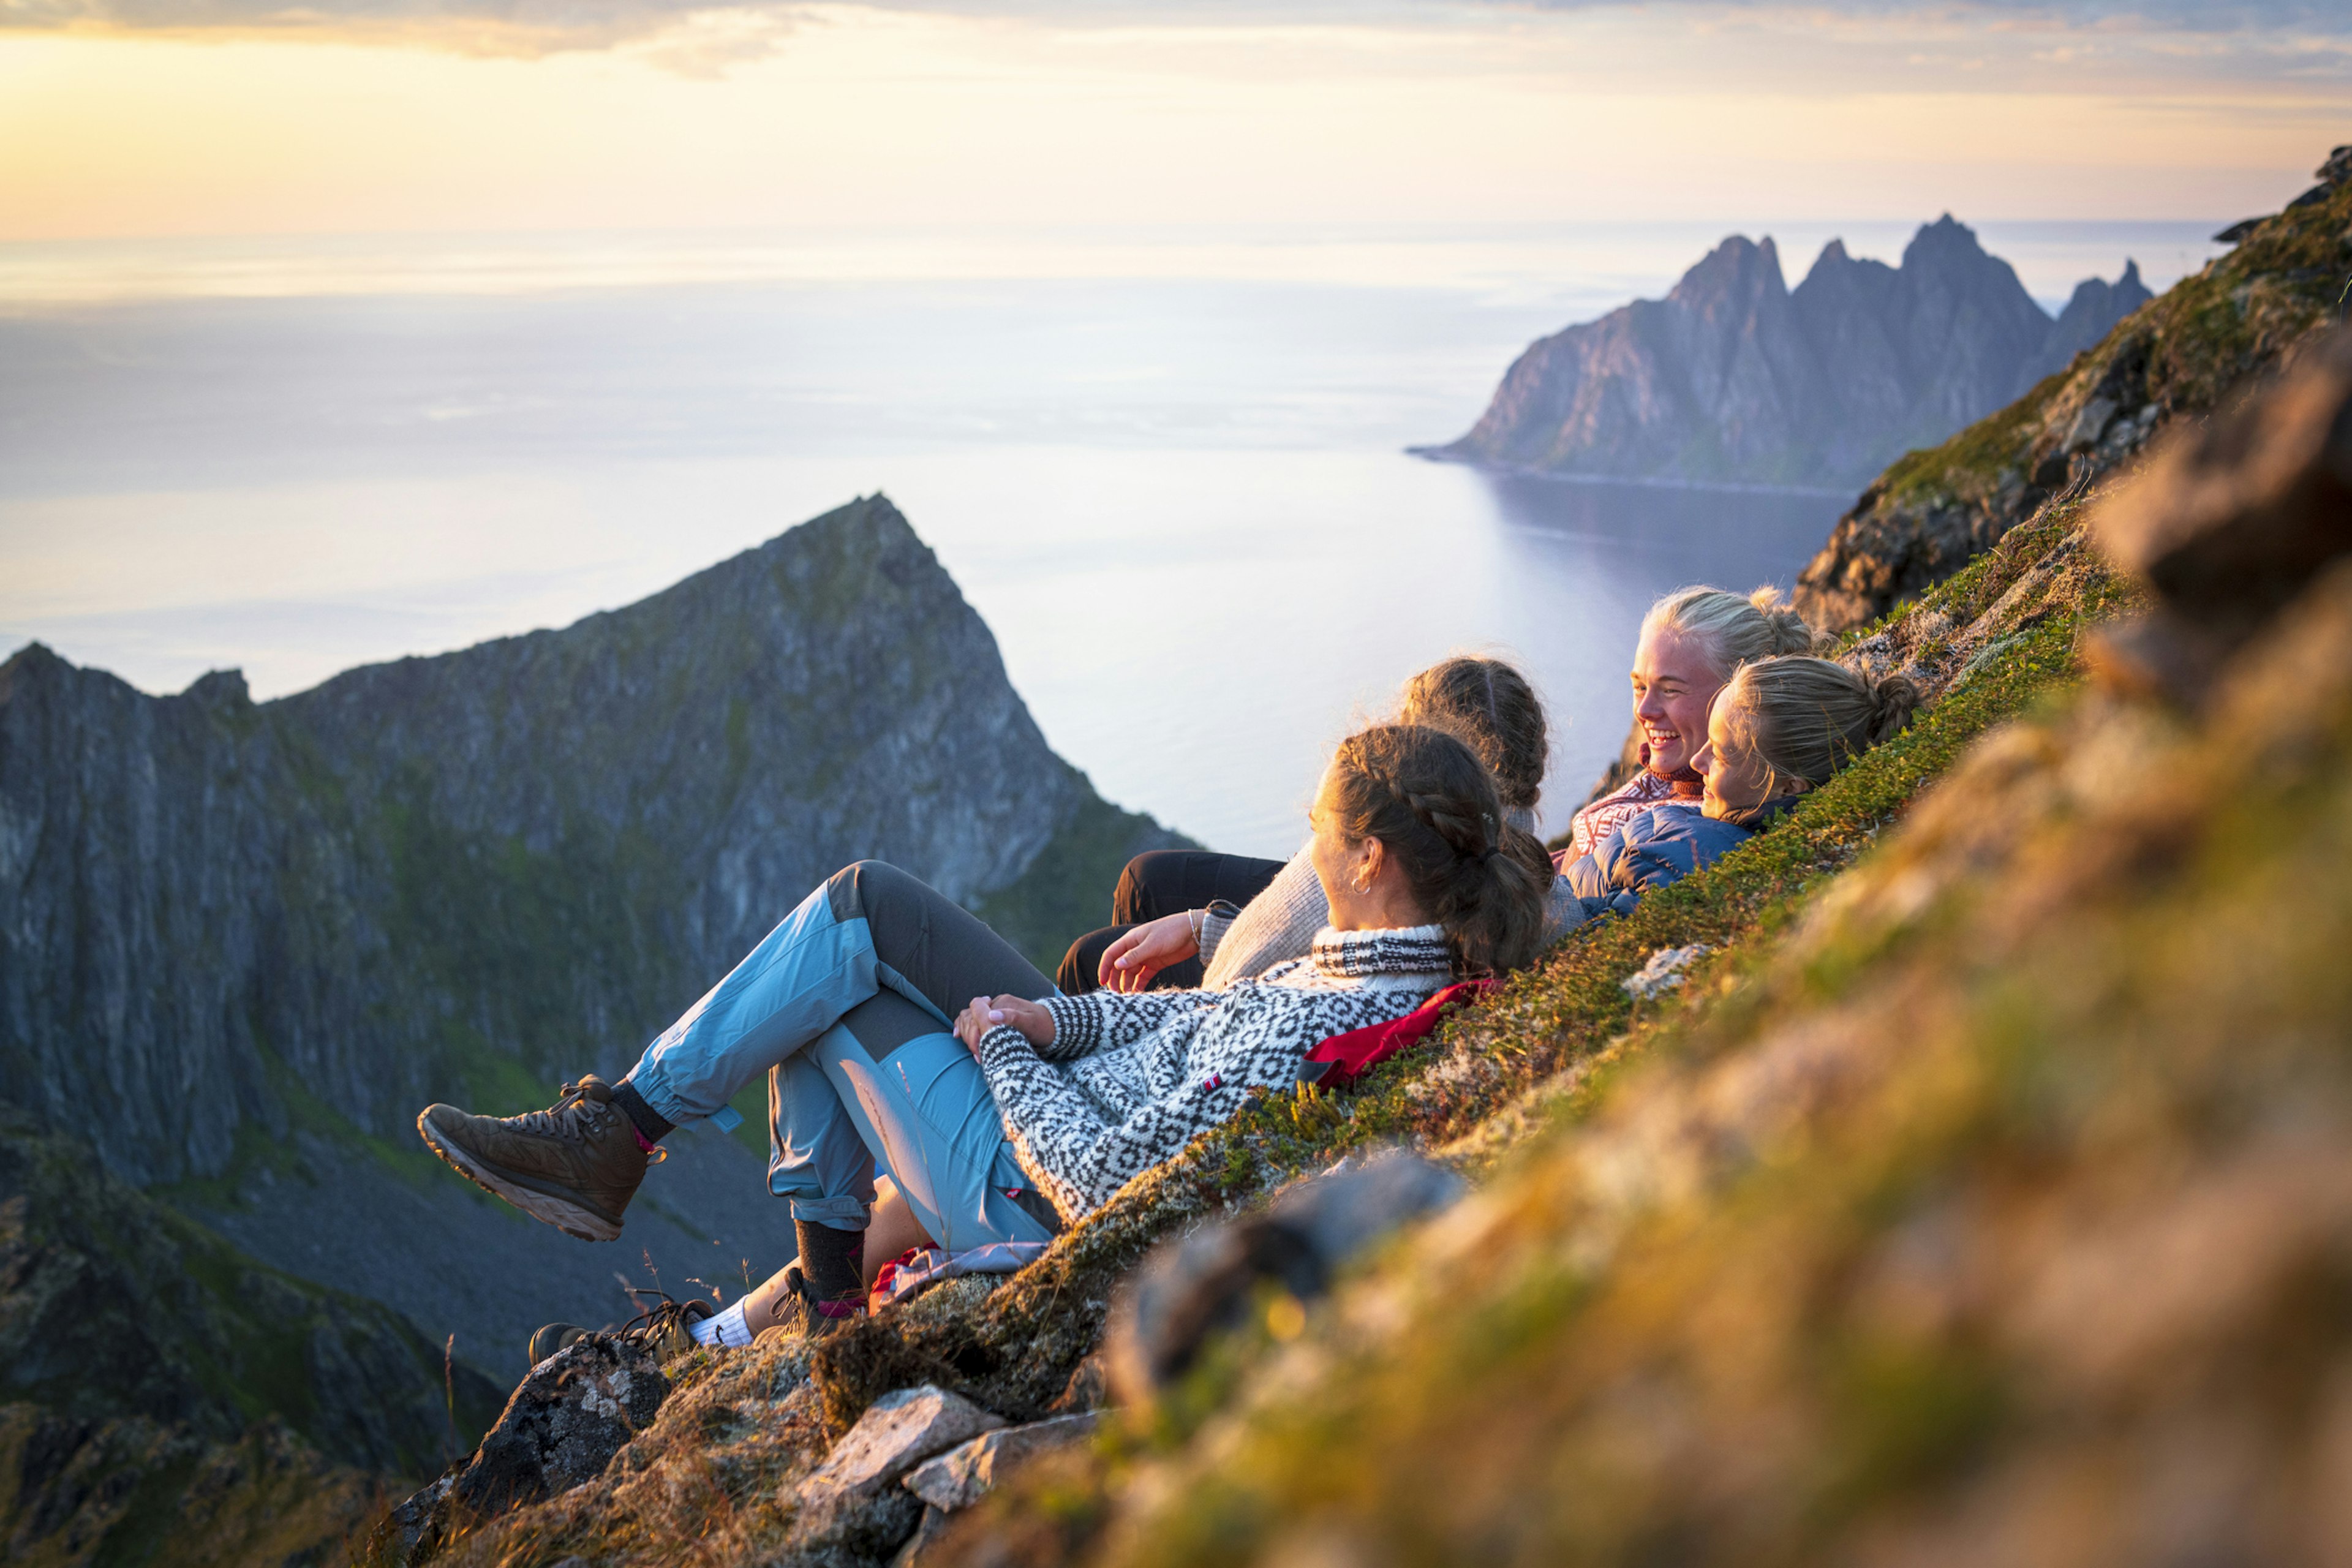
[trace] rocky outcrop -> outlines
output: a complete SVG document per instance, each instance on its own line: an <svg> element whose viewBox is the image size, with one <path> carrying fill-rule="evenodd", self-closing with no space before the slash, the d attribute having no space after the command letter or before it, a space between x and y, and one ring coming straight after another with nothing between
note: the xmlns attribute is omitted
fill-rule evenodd
<svg viewBox="0 0 2352 1568"><path fill-rule="evenodd" d="M2352 159L2336 157L2321 167L2322 184L2282 214L2243 226L2237 249L2175 286L2012 405L1935 447L1907 454L1866 488L1798 580L1796 605L1819 629L1841 631L1867 623L1958 570L2071 483L2089 484L2131 462L2158 430L2179 417L2204 416L2249 376L2277 365L2332 316L2352 261Z"/></svg>
<svg viewBox="0 0 2352 1568"><path fill-rule="evenodd" d="M671 1389L654 1356L634 1339L600 1334L565 1348L533 1369L512 1394L497 1422L469 1458L394 1508L375 1531L380 1549L401 1563L420 1562L435 1554L453 1532L562 1493L600 1478L622 1448L650 1425Z"/></svg>
<svg viewBox="0 0 2352 1568"><path fill-rule="evenodd" d="M1795 290L1786 289L1775 244L1733 236L1685 274L1663 301L1639 301L1535 343L1513 364L1477 426L1454 444L1422 450L1425 456L1560 474L1815 485L1857 481L1909 447L1934 442L2005 404L2150 298L2132 263L2116 283L2084 280L2055 323L2030 299L2009 265L1981 250L1972 231L1946 216L1916 234L1897 268L1853 258L1833 239Z"/></svg>
<svg viewBox="0 0 2352 1568"><path fill-rule="evenodd" d="M142 1183L220 1172L247 1123L285 1135L290 1094L308 1095L365 1132L403 1137L419 1105L556 1079L632 1055L823 876L860 856L896 861L1045 947L1067 931L1022 931L1024 876L1043 862L1091 892L1108 886L1124 854L1171 840L1146 819L1117 813L1050 750L1007 679L988 629L896 509L878 496L839 510L629 608L452 654L356 669L300 695L256 705L233 672L160 699L28 646L0 669L0 1058L19 1100L58 1121L106 1107L110 1166Z"/></svg>
<svg viewBox="0 0 2352 1568"><path fill-rule="evenodd" d="M335 1542L359 1519L382 1477L431 1473L496 1410L496 1388L384 1308L271 1271L105 1172L88 1144L37 1126L19 1110L0 1106L0 1468L15 1479L0 1490L0 1537L12 1561L140 1561L166 1534L224 1544L219 1561L268 1562Z"/></svg>

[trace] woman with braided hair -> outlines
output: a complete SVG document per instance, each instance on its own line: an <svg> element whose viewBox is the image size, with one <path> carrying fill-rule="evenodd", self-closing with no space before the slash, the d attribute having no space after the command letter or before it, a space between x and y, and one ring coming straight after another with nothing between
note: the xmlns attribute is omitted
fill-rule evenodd
<svg viewBox="0 0 2352 1568"><path fill-rule="evenodd" d="M1452 980L1514 969L1538 952L1550 877L1540 846L1511 824L1489 770L1459 738L1432 727L1392 723L1362 731L1338 748L1310 812L1311 861L1329 913L1308 954L1224 989L1065 996L973 915L894 867L862 861L831 877L649 1048L618 1085L585 1077L548 1110L493 1119L436 1104L418 1119L427 1144L467 1177L537 1217L589 1239L614 1239L659 1140L679 1124L711 1117L759 1073L769 1076L772 1126L771 1191L789 1199L801 1248L796 1263L723 1312L670 1327L699 1342L742 1343L773 1325L817 1331L857 1311L881 1262L925 1242L956 1253L996 1243L1042 1243L1240 1109L1252 1089L1289 1089L1307 1052L1329 1037L1399 1019ZM535 1360L579 1331L551 1324L533 1343ZM876 1161L887 1166L893 1191L877 1205Z"/></svg>

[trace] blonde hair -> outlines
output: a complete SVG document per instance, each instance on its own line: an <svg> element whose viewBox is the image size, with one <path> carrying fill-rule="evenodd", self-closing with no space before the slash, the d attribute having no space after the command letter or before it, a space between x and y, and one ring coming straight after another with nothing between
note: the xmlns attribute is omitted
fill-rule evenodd
<svg viewBox="0 0 2352 1568"><path fill-rule="evenodd" d="M1870 679L1832 661L1813 657L1779 657L1745 664L1734 673L1719 696L1729 737L1765 763L1768 796L1784 793L1791 783L1817 788L1863 752L1901 731L1916 706L1920 696L1914 683L1899 675Z"/></svg>
<svg viewBox="0 0 2352 1568"><path fill-rule="evenodd" d="M1456 732L1491 770L1503 805L1514 811L1532 811L1538 802L1549 759L1548 724L1542 703L1520 671L1499 658L1458 654L1422 671L1407 681L1399 712L1400 722L1430 724Z"/></svg>
<svg viewBox="0 0 2352 1568"><path fill-rule="evenodd" d="M1655 601L1643 619L1642 636L1659 630L1675 630L1699 640L1708 651L1720 676L1727 677L1743 664L1768 658L1811 654L1817 638L1800 615L1783 601L1779 589L1767 585L1744 597L1719 588L1699 585L1679 588Z"/></svg>

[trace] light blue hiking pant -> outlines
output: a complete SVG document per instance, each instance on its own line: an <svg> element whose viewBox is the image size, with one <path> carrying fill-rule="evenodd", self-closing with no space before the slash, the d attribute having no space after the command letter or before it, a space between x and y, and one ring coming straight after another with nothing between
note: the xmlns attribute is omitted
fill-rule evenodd
<svg viewBox="0 0 2352 1568"><path fill-rule="evenodd" d="M709 1118L760 1072L770 1079L771 1191L790 1200L793 1217L853 1230L869 1223L877 1160L887 1169L929 1236L952 1252L997 1241L1047 1241L1061 1225L1016 1163L982 1068L947 1025L976 995L1050 996L1054 986L981 921L913 877L885 863L862 860L828 879L646 1050L626 1079L655 1110L675 1124Z"/></svg>

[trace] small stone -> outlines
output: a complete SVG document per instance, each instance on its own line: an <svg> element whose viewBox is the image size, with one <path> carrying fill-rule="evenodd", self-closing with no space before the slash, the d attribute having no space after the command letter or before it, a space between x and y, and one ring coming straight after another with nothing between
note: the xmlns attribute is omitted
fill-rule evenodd
<svg viewBox="0 0 2352 1568"><path fill-rule="evenodd" d="M1003 1419L953 1394L928 1384L892 1393L877 1400L834 1447L824 1463L799 1484L798 1496L803 1507L835 1498L870 1498L923 1461L1004 1424Z"/></svg>
<svg viewBox="0 0 2352 1568"><path fill-rule="evenodd" d="M912 1535L901 1545L890 1561L889 1568L918 1568L924 1563L931 1560L929 1550L945 1534L950 1517L940 1508L927 1506Z"/></svg>
<svg viewBox="0 0 2352 1568"><path fill-rule="evenodd" d="M2095 447L2116 416L2119 406L2115 399L2095 395L2086 403L2077 416L2061 447L2061 452L2069 455Z"/></svg>
<svg viewBox="0 0 2352 1568"><path fill-rule="evenodd" d="M1097 1415L1088 1413L1002 1428L972 1439L913 1468L903 1479L903 1484L935 1510L951 1511L971 1506L997 1486L1012 1469L1036 1454L1085 1439L1097 1428Z"/></svg>

